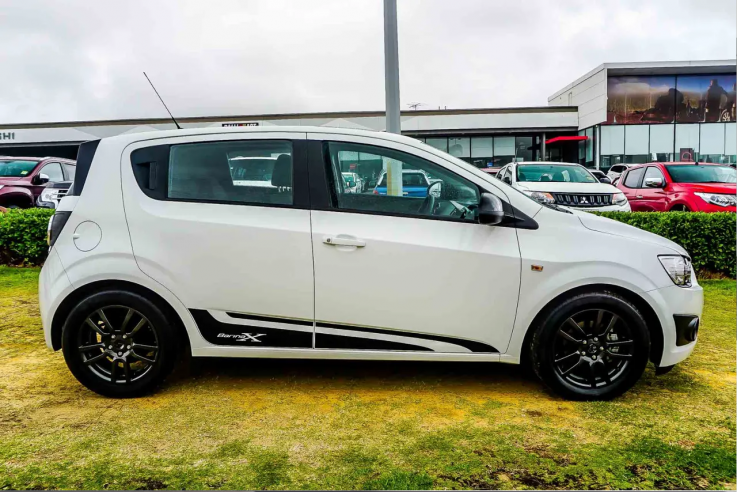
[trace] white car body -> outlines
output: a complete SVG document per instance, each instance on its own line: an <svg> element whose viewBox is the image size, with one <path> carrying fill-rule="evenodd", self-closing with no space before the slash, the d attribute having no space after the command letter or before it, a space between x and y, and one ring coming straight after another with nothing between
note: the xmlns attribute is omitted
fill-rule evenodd
<svg viewBox="0 0 737 492"><path fill-rule="evenodd" d="M652 314L655 344L651 359L660 367L672 366L689 356L696 342L677 346L674 314L702 315L703 293L693 274L690 287L677 286L658 260L658 255L688 255L674 242L623 224L588 214L562 212L543 206L469 164L409 137L356 130L296 127L262 128L239 127L135 133L100 140L80 196L64 196L56 213L70 213L51 249L40 276L39 297L46 343L51 349L59 350L65 317L75 292L92 291L100 285L134 285L166 302L182 323L193 356L503 362L520 364L528 332L539 312L562 295L595 284L628 293ZM296 142L350 142L401 151L435 164L502 200L536 225L529 228L338 211L321 208L256 206L153 199L143 191L132 168L131 153L154 145L275 139ZM268 333L280 341L216 338L218 330ZM350 348L321 348L325 334L353 342ZM362 342L371 347L380 343L413 346L418 350L361 348ZM577 191L579 186L546 184L545 190ZM594 183L589 189L609 191L610 186Z"/></svg>
<svg viewBox="0 0 737 492"><path fill-rule="evenodd" d="M585 168L577 164L572 164L556 162L541 162L517 162L509 164L500 170L496 177L503 181L508 175L511 180L511 186L526 194L534 192L550 193L558 197L562 195L568 197L575 197L575 202L569 201L559 203L556 198L556 203L569 208L585 211L632 211L625 196L623 203L618 205L611 203L611 198L615 195L623 195L620 190L609 184L601 183L592 175L595 182L590 183L570 182L558 182L548 181L544 182L532 181L518 181L517 168L521 165L558 165L575 166L585 170ZM592 197L610 197L610 203L605 205L592 201Z"/></svg>
<svg viewBox="0 0 737 492"><path fill-rule="evenodd" d="M613 164L607 173L607 175L614 184L616 179L620 177L623 172L629 167L627 164Z"/></svg>

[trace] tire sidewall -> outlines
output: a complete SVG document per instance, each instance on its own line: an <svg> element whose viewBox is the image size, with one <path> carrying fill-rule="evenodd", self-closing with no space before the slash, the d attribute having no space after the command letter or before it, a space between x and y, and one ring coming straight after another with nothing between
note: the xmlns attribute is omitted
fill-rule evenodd
<svg viewBox="0 0 737 492"><path fill-rule="evenodd" d="M632 387L640 378L648 362L650 350L650 338L648 329L643 317L634 305L625 299L611 292L594 292L575 296L556 305L544 319L534 335L531 356L535 373L552 389L567 398L579 400L607 400L620 395ZM567 318L580 312L592 309L604 309L612 312L618 316L627 324L634 342L634 353L625 373L609 386L593 389L583 389L568 382L555 370L553 347L557 331Z"/></svg>
<svg viewBox="0 0 737 492"><path fill-rule="evenodd" d="M105 396L116 397L130 397L143 395L154 389L171 371L174 365L178 351L178 345L173 327L160 308L154 303L138 294L120 290L111 290L96 293L82 300L70 313L63 327L62 338L62 351L68 367L77 380L92 391ZM149 371L141 378L128 384L114 384L97 376L84 364L76 346L77 336L88 316L98 309L113 305L129 307L138 311L148 319L159 341L159 350L157 354L157 361Z"/></svg>

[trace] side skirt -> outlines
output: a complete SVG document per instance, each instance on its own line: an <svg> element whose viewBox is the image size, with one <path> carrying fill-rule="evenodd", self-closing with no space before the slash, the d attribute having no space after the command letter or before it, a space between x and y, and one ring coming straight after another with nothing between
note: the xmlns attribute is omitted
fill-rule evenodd
<svg viewBox="0 0 737 492"><path fill-rule="evenodd" d="M500 362L503 356L497 353L442 353L426 351L419 352L413 351L385 351L363 350L321 349L289 349L238 347L215 346L192 349L192 357L260 358L303 359L363 360L429 361ZM506 362L518 363L518 361L503 360Z"/></svg>

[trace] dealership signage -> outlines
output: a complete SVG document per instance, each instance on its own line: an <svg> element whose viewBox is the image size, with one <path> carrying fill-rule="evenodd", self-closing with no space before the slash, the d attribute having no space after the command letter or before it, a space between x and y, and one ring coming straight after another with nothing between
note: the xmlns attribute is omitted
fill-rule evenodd
<svg viewBox="0 0 737 492"><path fill-rule="evenodd" d="M259 126L259 122L237 122L233 123L223 123L222 126L225 127L238 127L255 126Z"/></svg>
<svg viewBox="0 0 737 492"><path fill-rule="evenodd" d="M1 132L0 130L0 140L15 140L15 132Z"/></svg>

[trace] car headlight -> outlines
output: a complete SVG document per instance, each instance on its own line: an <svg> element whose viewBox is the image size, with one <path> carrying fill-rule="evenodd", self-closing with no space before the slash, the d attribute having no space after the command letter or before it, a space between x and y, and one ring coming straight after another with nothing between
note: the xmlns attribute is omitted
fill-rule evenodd
<svg viewBox="0 0 737 492"><path fill-rule="evenodd" d="M623 205L627 203L628 201L626 197L623 193L615 193L612 198L612 203L615 205Z"/></svg>
<svg viewBox="0 0 737 492"><path fill-rule="evenodd" d="M695 195L699 196L703 200L708 203L723 207L734 206L737 204L737 199L734 195L724 194L702 193L696 192Z"/></svg>
<svg viewBox="0 0 737 492"><path fill-rule="evenodd" d="M679 255L662 255L657 257L661 264L671 278L675 285L682 287L691 287L691 272L692 268L690 259L687 257Z"/></svg>
<svg viewBox="0 0 737 492"><path fill-rule="evenodd" d="M51 208L55 208L57 201L59 197L59 189L51 188L45 188L41 193L39 197L39 202L46 203L44 204L49 204Z"/></svg>
<svg viewBox="0 0 737 492"><path fill-rule="evenodd" d="M541 203L550 204L555 203L555 200L552 194L545 192L531 191L526 191L525 193L532 198L537 201Z"/></svg>

